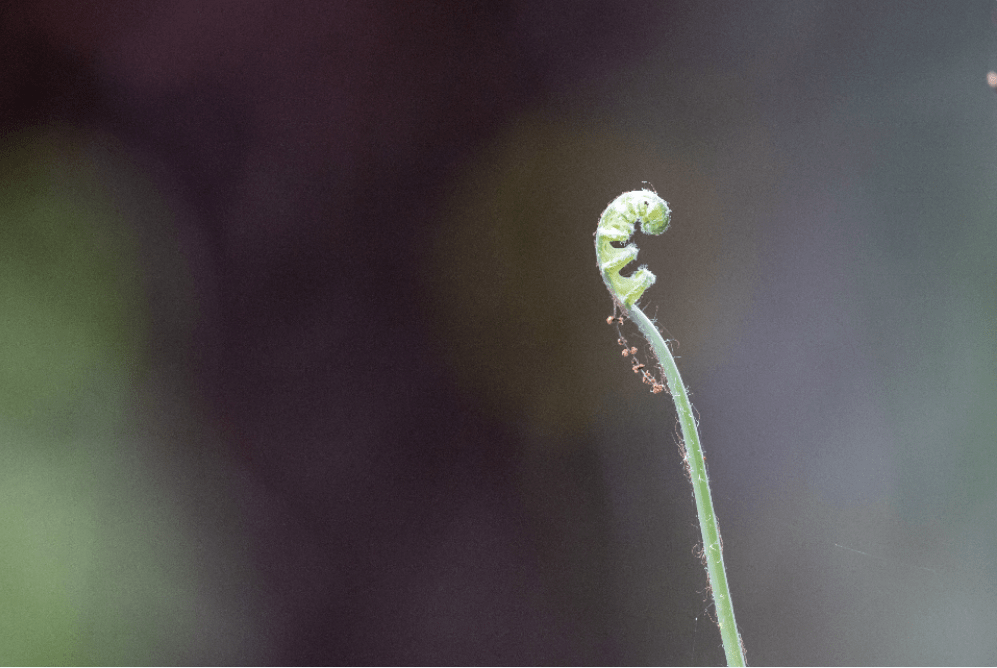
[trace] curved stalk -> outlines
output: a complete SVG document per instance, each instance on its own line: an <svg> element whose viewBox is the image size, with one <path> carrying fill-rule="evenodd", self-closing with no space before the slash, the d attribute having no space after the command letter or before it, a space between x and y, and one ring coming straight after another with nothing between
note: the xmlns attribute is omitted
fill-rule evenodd
<svg viewBox="0 0 997 668"><path fill-rule="evenodd" d="M649 343L657 359L673 398L682 433L684 458L689 469L703 542L703 553L728 666L745 666L743 646L738 632L724 565L719 527L713 505L703 451L699 439L696 422L686 389L667 343L652 322L635 304L646 288L654 283L656 277L644 266L628 277L620 276L619 271L637 257L637 247L631 244L620 249L612 244L628 242L638 221L645 233L660 234L667 228L670 221L670 211L666 202L651 191L643 190L623 194L608 206L601 219L596 234L596 252L603 279L614 299L627 316L633 320Z"/></svg>
<svg viewBox="0 0 997 668"><path fill-rule="evenodd" d="M745 666L740 637L738 633L723 560L722 546L717 519L714 511L704 457L692 408L673 357L665 341L650 319L635 305L629 309L628 314L651 345L665 376L674 401L681 429L686 459L689 469L702 536L704 556L727 661L729 666Z"/></svg>

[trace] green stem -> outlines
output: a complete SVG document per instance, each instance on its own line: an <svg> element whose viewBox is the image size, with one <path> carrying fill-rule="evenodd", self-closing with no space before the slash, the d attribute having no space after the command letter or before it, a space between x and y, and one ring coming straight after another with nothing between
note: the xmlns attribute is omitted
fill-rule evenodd
<svg viewBox="0 0 997 668"><path fill-rule="evenodd" d="M704 457L699 440L696 423L685 387L670 351L659 331L635 303L656 280L654 274L645 267L640 267L629 276L622 276L619 272L637 258L638 248L628 243L639 222L644 233L658 235L669 227L671 214L667 203L651 190L625 192L611 202L601 216L595 235L595 244L598 266L607 288L620 308L634 321L653 348L674 400L682 433L685 460L688 466L702 533L703 552L728 665L745 666L743 649L737 629L723 561L721 539L711 497ZM652 392L658 393L664 388L646 372L643 380L652 386Z"/></svg>
<svg viewBox="0 0 997 668"><path fill-rule="evenodd" d="M628 315L636 324L651 346L665 375L677 411L684 444L685 456L689 468L701 530L705 561L728 666L746 666L743 650L736 623L723 560L722 546L717 519L713 506L703 451L700 442L696 423L686 389L669 348L660 333L651 321L635 304L628 311Z"/></svg>

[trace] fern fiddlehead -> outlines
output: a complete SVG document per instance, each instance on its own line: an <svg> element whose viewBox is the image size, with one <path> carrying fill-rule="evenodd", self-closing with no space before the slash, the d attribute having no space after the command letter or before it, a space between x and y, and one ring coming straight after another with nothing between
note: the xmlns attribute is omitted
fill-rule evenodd
<svg viewBox="0 0 997 668"><path fill-rule="evenodd" d="M611 202L601 216L595 236L595 244L598 266L608 290L625 315L633 320L649 343L659 363L674 401L681 429L684 447L680 448L692 482L703 543L703 554L727 660L729 666L745 666L744 650L738 633L723 560L722 544L712 500L702 447L699 440L696 422L688 395L668 345L656 327L635 303L655 281L655 275L643 265L629 276L622 276L619 272L636 259L639 250L633 243L620 247L613 244L627 244L639 223L643 232L657 235L665 231L670 223L670 210L667 203L651 190L625 192Z"/></svg>
<svg viewBox="0 0 997 668"><path fill-rule="evenodd" d="M622 276L619 272L637 257L638 249L633 243L621 248L612 245L629 241L635 230L636 223L640 221L642 231L647 234L660 234L666 230L670 221L670 211L667 203L651 190L626 192L612 201L602 215L596 233L596 251L600 270L607 287L616 300L628 311L646 289L656 281L654 274L643 265L629 277Z"/></svg>

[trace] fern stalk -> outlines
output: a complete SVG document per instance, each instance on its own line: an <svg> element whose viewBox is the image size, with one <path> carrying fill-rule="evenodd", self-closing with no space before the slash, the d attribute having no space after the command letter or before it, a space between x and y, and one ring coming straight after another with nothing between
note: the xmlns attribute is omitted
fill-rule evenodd
<svg viewBox="0 0 997 668"><path fill-rule="evenodd" d="M688 394L668 345L656 327L636 304L643 292L655 282L655 275L642 266L629 277L621 276L619 272L637 257L638 249L633 243L620 248L615 244L628 243L638 222L645 233L660 234L666 230L670 222L670 211L667 203L651 190L626 192L611 203L600 218L595 241L598 264L606 286L618 306L638 327L650 345L659 363L676 408L683 440L683 455L691 479L703 543L703 554L728 666L745 666L743 646L738 632L723 560L722 542L711 496L705 460ZM665 387L646 372L643 377L656 394Z"/></svg>

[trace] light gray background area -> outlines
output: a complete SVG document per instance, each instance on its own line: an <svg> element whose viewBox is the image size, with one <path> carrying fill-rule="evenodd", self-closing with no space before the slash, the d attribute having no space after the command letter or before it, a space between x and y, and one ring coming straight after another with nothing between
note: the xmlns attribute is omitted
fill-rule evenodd
<svg viewBox="0 0 997 668"><path fill-rule="evenodd" d="M620 624L638 663L667 652L676 662L723 661L707 617L705 584L691 553L697 537L690 494L680 471L672 418L659 397L648 397L618 355L615 333L601 323L611 310L590 257L591 214L618 192L649 182L673 205L673 228L661 238L636 237L641 257L660 278L641 301L679 343L680 364L699 413L736 609L750 661L760 664L986 664L997 655L992 601L997 593L997 357L997 96L984 80L997 55L996 29L983 3L701 3L678 25L661 25L660 51L582 82L565 73L550 104L497 140L482 177L460 197L481 195L478 239L492 226L519 229L508 243L525 245L547 284L533 291L504 276L489 245L471 260L490 298L470 308L518 325L483 335L497 350L526 348L546 318L568 322L547 351L523 367L546 380L516 379L484 389L504 400L530 386L532 406L558 393L592 392L564 402L592 404L597 421L553 406L530 417L531 428L564 432L559 421L588 420L593 450L603 466L607 520L617 541L608 557L619 580ZM589 388L571 368L599 369L601 388ZM673 584L684 557L694 584ZM514 184L500 195L484 193L489 182Z"/></svg>

